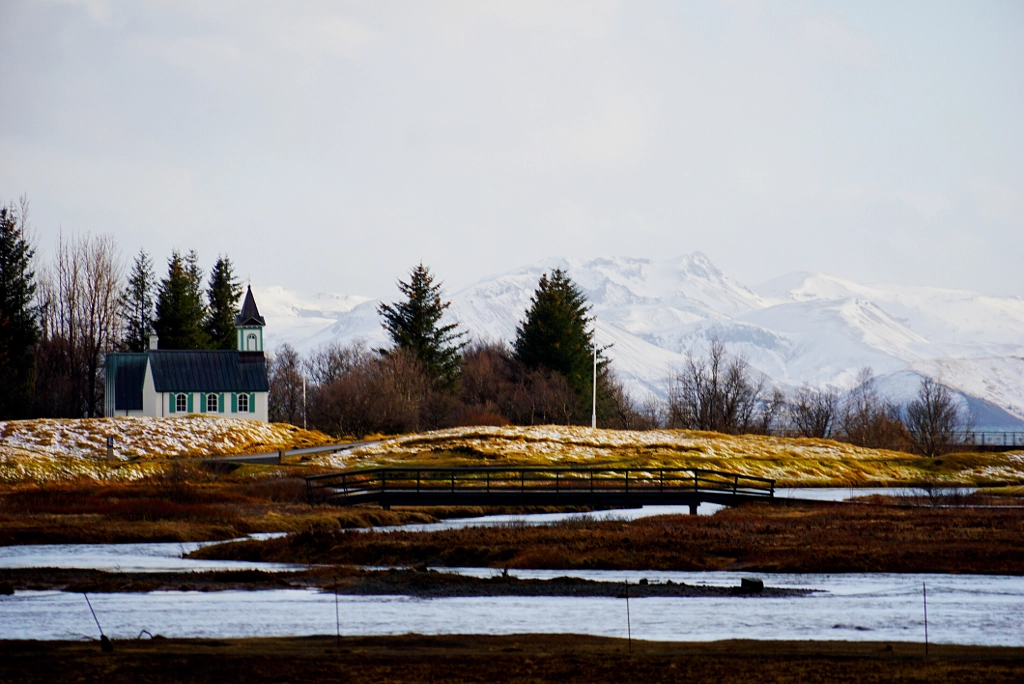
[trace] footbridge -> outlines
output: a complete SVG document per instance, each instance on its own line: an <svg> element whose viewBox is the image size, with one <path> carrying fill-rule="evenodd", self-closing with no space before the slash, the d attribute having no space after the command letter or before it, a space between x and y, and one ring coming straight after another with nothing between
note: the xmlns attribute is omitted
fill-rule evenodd
<svg viewBox="0 0 1024 684"><path fill-rule="evenodd" d="M688 505L693 513L700 503L715 503L729 506L758 501L775 501L775 480L722 471L683 468L499 467L459 467L447 468L389 467L357 469L306 477L309 502L340 505L377 504L385 508L396 506L559 506L636 507L646 505Z"/></svg>

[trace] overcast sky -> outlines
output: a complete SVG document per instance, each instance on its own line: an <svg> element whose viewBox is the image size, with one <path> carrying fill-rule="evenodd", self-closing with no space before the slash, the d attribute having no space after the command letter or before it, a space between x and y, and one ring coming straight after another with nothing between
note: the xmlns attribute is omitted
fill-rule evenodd
<svg viewBox="0 0 1024 684"><path fill-rule="evenodd" d="M864 282L923 284L1009 295L1024 295L1024 3L1017 1L693 2L532 2L225 2L214 0L146 2L0 0L0 202L28 194L41 250L50 249L58 231L113 233L127 257L145 247L162 269L172 248L197 250L205 267L224 252L255 285L395 297L394 281L422 259L453 289L549 256L635 256L659 259L700 250L728 274L749 285L795 270L819 271Z"/></svg>

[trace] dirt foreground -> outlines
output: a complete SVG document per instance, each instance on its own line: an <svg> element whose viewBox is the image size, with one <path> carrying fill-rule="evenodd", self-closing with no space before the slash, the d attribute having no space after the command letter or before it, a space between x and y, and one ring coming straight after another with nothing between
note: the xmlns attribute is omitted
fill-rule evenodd
<svg viewBox="0 0 1024 684"><path fill-rule="evenodd" d="M0 681L21 683L100 681L110 684L184 681L257 684L263 682L404 682L410 684L433 682L705 682L724 684L759 682L830 682L834 683L915 682L998 683L1024 681L1024 648L933 646L925 657L923 644L893 643L730 641L703 643L642 642L574 635L452 636L407 635L388 637L327 637L205 640L151 639L114 642L114 653L102 653L98 642L0 642Z"/></svg>

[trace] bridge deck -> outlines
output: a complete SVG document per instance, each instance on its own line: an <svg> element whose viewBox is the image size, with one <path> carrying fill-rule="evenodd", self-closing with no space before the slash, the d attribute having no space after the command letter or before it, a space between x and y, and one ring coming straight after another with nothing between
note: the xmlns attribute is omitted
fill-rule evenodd
<svg viewBox="0 0 1024 684"><path fill-rule="evenodd" d="M774 480L721 471L671 468L655 469L623 468L524 468L483 467L479 468L380 468L351 470L306 478L309 501L345 505L374 503L387 507L394 505L411 506L462 505L473 506L588 506L697 505L704 502L729 505L774 499Z"/></svg>

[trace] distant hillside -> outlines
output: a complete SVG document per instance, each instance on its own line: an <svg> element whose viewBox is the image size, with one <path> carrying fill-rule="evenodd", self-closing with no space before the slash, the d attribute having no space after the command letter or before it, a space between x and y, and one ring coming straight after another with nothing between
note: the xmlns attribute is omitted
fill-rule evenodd
<svg viewBox="0 0 1024 684"><path fill-rule="evenodd" d="M551 259L482 281L450 295L452 317L478 339L511 341L541 274L557 267L565 268L586 293L598 320L598 335L602 344L612 343L613 365L635 395L664 395L666 377L684 362L687 350L702 350L713 337L722 340L730 352L741 355L779 387L834 385L842 390L850 387L862 367L871 367L879 377L879 386L899 400L913 395L922 376L930 376L957 391L979 418L978 427L1024 429L1024 300L933 288L897 286L865 286L820 274L792 273L751 290L722 273L704 256L698 253L663 261L623 258L587 260ZM376 311L377 301L338 295L304 295L279 288L253 288L267 321L268 346L288 342L303 352L330 341L363 339L375 346L386 342Z"/></svg>

